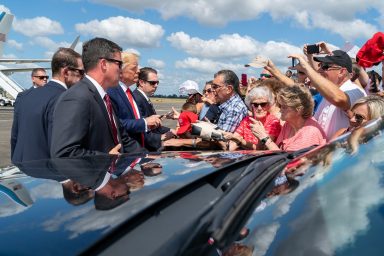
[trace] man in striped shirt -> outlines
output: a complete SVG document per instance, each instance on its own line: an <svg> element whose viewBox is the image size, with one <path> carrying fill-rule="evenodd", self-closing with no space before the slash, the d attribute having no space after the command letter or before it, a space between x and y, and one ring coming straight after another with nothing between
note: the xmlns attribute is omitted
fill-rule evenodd
<svg viewBox="0 0 384 256"><path fill-rule="evenodd" d="M221 70L214 75L214 79L211 87L214 91L216 101L220 104L219 108L221 112L218 122L219 129L229 132L234 132L239 125L241 121L247 114L247 108L246 106L238 94L239 90L239 80L237 76L233 71L229 70Z"/></svg>

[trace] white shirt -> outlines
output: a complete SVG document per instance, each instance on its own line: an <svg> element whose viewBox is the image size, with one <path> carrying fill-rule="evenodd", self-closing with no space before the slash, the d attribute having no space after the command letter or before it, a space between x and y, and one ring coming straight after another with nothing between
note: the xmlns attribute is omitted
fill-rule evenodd
<svg viewBox="0 0 384 256"><path fill-rule="evenodd" d="M314 116L327 135L327 141L331 138L335 132L342 128L345 128L349 126L349 119L345 111L328 102L325 98L323 98ZM340 89L348 95L351 107L359 98L366 96L365 91L357 85L348 80L340 86Z"/></svg>
<svg viewBox="0 0 384 256"><path fill-rule="evenodd" d="M52 78L51 81L53 81L59 84L65 88L67 91L68 88L64 82L63 84L63 82Z"/></svg>

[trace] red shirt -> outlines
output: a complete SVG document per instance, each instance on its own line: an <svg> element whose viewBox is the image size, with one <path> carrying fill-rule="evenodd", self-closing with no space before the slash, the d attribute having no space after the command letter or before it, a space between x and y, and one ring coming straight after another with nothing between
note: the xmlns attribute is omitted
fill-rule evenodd
<svg viewBox="0 0 384 256"><path fill-rule="evenodd" d="M284 124L280 134L276 141L276 145L278 145L280 149L285 150L293 150L293 151L305 148L314 145L321 145L326 143L326 137L325 133L321 127L315 119L309 117L306 121L303 127L296 132L296 134L291 137L288 137L291 133L292 128L287 122Z"/></svg>
<svg viewBox="0 0 384 256"><path fill-rule="evenodd" d="M250 125L252 123L249 116L246 116L240 123L240 124L235 131L237 133L241 136L248 142L250 142L256 145L258 144L258 137L254 136L251 130ZM276 118L273 114L267 114L267 115L263 124L264 127L267 133L275 138L279 136L281 129L280 119Z"/></svg>

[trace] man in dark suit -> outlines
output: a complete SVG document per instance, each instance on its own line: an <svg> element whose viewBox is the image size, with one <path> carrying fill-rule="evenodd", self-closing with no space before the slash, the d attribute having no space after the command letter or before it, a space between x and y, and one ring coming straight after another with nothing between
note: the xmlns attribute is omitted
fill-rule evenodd
<svg viewBox="0 0 384 256"><path fill-rule="evenodd" d="M141 116L146 117L156 115L156 112L149 98L151 96L153 96L156 90L159 83L157 72L155 69L149 67L145 67L140 69L137 86L137 89L133 91L133 95L138 106ZM162 146L161 142L165 140L173 137L176 132L167 127L160 126L151 132L146 134L145 141L145 147L151 151L155 151L159 150Z"/></svg>
<svg viewBox="0 0 384 256"><path fill-rule="evenodd" d="M145 152L136 141L128 137L124 129L120 129L119 120L115 116L110 98L106 93L107 89L118 85L122 65L121 56L121 47L113 42L103 38L95 38L83 44L83 62L86 76L69 90L62 94L57 103L54 112L52 135L51 152L51 157L78 157L90 155L117 154L125 152Z"/></svg>
<svg viewBox="0 0 384 256"><path fill-rule="evenodd" d="M51 81L45 85L34 89L30 89L24 92L22 96L17 97L14 110L14 116L11 134L11 156L12 162L21 162L25 161L50 158L50 145L52 126L52 120L54 107L59 95L81 79L83 75L83 66L80 54L69 48L59 48L53 56L51 64L53 77Z"/></svg>
<svg viewBox="0 0 384 256"><path fill-rule="evenodd" d="M123 66L119 86L108 89L107 93L111 98L115 104L116 115L117 115L122 125L131 137L135 139L140 145L145 146L144 142L145 134L161 125L161 121L158 115L154 115L143 118L140 114L138 107L133 97L129 86L138 82L138 55L131 52L123 52L122 55Z"/></svg>

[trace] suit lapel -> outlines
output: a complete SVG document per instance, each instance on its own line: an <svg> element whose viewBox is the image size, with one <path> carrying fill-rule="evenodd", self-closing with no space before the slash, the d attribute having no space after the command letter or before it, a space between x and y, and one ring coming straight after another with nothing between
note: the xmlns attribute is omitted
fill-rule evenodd
<svg viewBox="0 0 384 256"><path fill-rule="evenodd" d="M123 89L119 86L118 91L119 94L122 100L130 113L130 115L134 117L134 113L131 105L128 99L126 94Z"/></svg>
<svg viewBox="0 0 384 256"><path fill-rule="evenodd" d="M103 114L105 120L106 120L109 130L112 139L113 141L113 134L111 125L108 112L107 111L104 101L101 97L96 88L89 79L85 78L84 79L89 89L93 94L93 96L95 100L98 104ZM115 120L116 120L116 116L114 115ZM117 124L116 125L117 127ZM119 135L119 132L118 133Z"/></svg>

